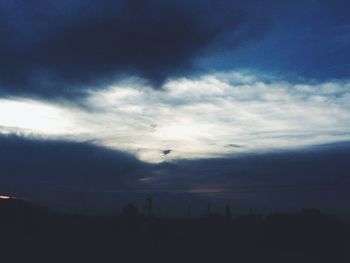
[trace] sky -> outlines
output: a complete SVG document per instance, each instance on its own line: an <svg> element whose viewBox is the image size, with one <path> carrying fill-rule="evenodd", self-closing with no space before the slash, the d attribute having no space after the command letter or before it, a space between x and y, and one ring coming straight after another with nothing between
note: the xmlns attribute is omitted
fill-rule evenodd
<svg viewBox="0 0 350 263"><path fill-rule="evenodd" d="M8 0L0 3L0 195L18 196L54 207L111 211L129 201L141 203L146 195L158 195L159 203L170 204L174 211L183 204L207 202L230 203L238 209L253 207L266 210L297 208L312 206L344 213L349 197L350 109L350 18L347 11L350 7L347 0L299 0L295 1L219 0L122 0L118 1L106 0Z"/></svg>

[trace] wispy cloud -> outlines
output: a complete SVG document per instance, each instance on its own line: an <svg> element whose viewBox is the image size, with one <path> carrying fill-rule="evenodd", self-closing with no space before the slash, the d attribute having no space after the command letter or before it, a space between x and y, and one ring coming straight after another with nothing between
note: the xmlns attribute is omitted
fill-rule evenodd
<svg viewBox="0 0 350 263"><path fill-rule="evenodd" d="M64 138L77 141L93 140L96 144L132 153L142 160L152 162L175 159L219 157L250 152L292 148L339 141L350 139L350 81L309 82L293 83L276 78L236 72L210 74L194 79L181 78L168 81L161 90L156 90L136 80L109 87L103 90L91 91L81 106L62 103L58 104L22 98L0 99L0 132L5 133L17 133L33 136ZM171 154L164 154L165 149L172 149ZM226 147L229 145L244 145L244 147Z"/></svg>

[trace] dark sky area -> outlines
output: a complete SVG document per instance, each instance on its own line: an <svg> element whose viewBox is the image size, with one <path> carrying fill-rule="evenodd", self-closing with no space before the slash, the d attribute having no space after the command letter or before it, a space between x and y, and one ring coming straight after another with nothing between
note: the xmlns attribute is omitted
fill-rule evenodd
<svg viewBox="0 0 350 263"><path fill-rule="evenodd" d="M266 211L307 207L317 207L341 214L347 214L350 198L350 136L349 92L350 52L350 3L346 0L299 0L293 1L259 0L119 0L9 0L0 2L0 195L16 196L68 211L111 212L131 201L141 206L147 196L154 195L160 211L169 214L182 213L188 204L204 208L208 199L219 206L229 202L239 211L252 207ZM138 155L144 149L138 145L133 149L123 144L131 130L137 132L137 138L142 138L142 132L164 127L154 121L158 117L172 129L172 116L186 127L190 122L186 114L179 110L178 105L196 107L201 103L213 103L214 110L211 119L223 123L236 114L234 109L224 117L215 114L215 109L228 101L204 99L205 87L199 91L186 85L186 99L176 97L183 87L169 89L166 85L173 80L194 79L233 71L248 72L258 79L255 86L249 86L251 80L242 80L248 97L238 96L235 104L241 110L245 108L244 103L254 96L265 103L271 103L279 98L269 97L268 87L264 97L256 90L264 83L274 87L276 79L289 83L283 91L303 102L292 108L283 120L291 123L290 133L297 123L316 129L308 134L308 140L315 139L303 147L304 134L299 135L301 143L296 147L290 144L282 149L266 149L246 147L245 117L238 118L231 129L242 129L242 141L227 141L217 155L203 147L192 154L191 145L218 136L229 137L218 125L214 134L202 131L200 125L193 128L197 133L179 130L166 137L156 148L162 161L148 162ZM38 101L76 112L83 109L84 114L76 128L80 136L68 133L53 136L20 127L45 126L45 121L34 122L34 115L25 117L17 112L19 106L7 107L11 101L30 102L32 106ZM124 80L133 82L130 89L143 94L143 101L129 102L129 97L121 98L129 103L124 112L141 115L124 115L113 128L109 123L114 117L108 112L116 109L106 100L105 108L101 109L101 104L91 106L91 97ZM313 106L321 101L331 103L329 114L325 105L324 112L305 110L309 120L291 119L307 104ZM265 127L277 127L267 121L270 110L282 114L284 110L272 105L261 122ZM329 121L329 128L335 127L331 138L314 124ZM186 138L180 151L172 143L178 135ZM145 118L150 122L142 129L129 122ZM165 118L162 106L167 103L174 106ZM104 112L99 131L91 120L99 118ZM300 82L308 86L291 90L291 84ZM260 145L260 132L256 131L254 145ZM310 88L313 93L312 100L303 96ZM87 129L93 130L98 136L85 136ZM100 143L98 135L108 139L108 143ZM62 119L68 121L74 118L63 113ZM36 114L46 113L47 109L39 109ZM199 108L198 113L204 112L208 108ZM286 134L279 134L277 139L283 139ZM141 83L151 89L137 87ZM324 82L328 91L321 90ZM110 97L112 102L121 97ZM121 124L129 125L125 131ZM265 146L270 141L264 137ZM209 81L210 85L222 85ZM228 88L220 86L226 93ZM140 113L139 106L145 107Z"/></svg>
<svg viewBox="0 0 350 263"><path fill-rule="evenodd" d="M13 0L0 2L1 26L0 37L2 41L0 46L1 62L0 73L3 93L15 94L19 93L49 97L66 96L70 97L79 96L81 90L90 87L96 88L114 82L124 74L137 74L159 87L167 78L192 75L207 70L229 69L242 66L266 71L273 70L317 78L328 78L347 77L349 70L349 31L348 0L328 1L324 0L284 1L269 0L265 1L213 1L207 0L185 1L157 1L128 0L112 1L108 0L30 1Z"/></svg>

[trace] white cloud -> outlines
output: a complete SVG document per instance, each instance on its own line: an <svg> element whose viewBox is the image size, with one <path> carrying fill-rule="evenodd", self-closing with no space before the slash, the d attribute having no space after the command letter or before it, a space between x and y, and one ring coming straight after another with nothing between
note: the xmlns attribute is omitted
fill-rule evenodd
<svg viewBox="0 0 350 263"><path fill-rule="evenodd" d="M58 135L66 132L71 125L70 120L64 118L64 114L65 110L55 106L32 100L26 99L0 99L0 124L2 127L1 131L7 131L16 130L25 132L26 131L35 133L39 133L43 132L48 135Z"/></svg>
<svg viewBox="0 0 350 263"><path fill-rule="evenodd" d="M94 140L97 144L133 153L144 161L157 162L168 159L187 158L214 157L256 151L291 148L350 139L350 82L338 81L323 83L292 83L271 78L271 81L261 80L257 76L235 72L201 76L197 79L178 79L169 81L162 90L156 90L138 83L115 86L98 91L90 91L85 101L87 108L62 104L52 104L20 98L0 100L0 131L9 133L15 131L24 134L56 138L61 137L73 140ZM161 151L172 148L171 154L164 156Z"/></svg>

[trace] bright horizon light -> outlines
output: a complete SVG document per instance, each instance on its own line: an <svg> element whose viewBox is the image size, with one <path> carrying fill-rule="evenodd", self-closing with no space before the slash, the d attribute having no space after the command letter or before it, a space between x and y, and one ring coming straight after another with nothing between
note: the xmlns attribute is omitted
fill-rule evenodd
<svg viewBox="0 0 350 263"><path fill-rule="evenodd" d="M24 131L28 131L39 134L50 135L58 135L66 132L69 126L69 120L66 119L64 115L64 111L57 106L35 100L21 99L0 99L0 126L11 129L18 129Z"/></svg>

